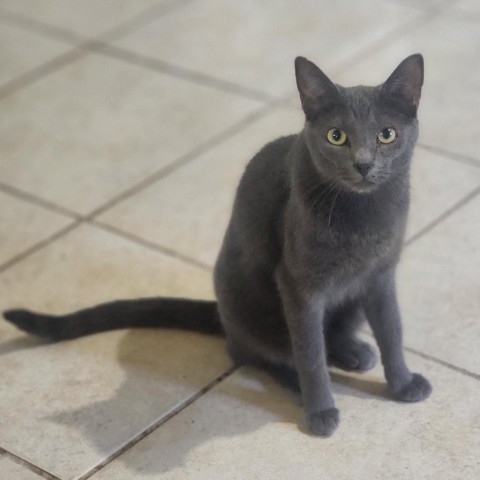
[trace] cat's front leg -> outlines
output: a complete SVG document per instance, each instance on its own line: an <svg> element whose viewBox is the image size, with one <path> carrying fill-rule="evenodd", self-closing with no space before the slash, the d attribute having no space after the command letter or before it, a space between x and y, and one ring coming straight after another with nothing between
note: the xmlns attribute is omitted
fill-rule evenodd
<svg viewBox="0 0 480 480"><path fill-rule="evenodd" d="M325 306L324 300L318 295L301 294L299 287L285 268L281 267L277 272L277 283L281 294L283 306L290 334L294 358L299 376L306 421L309 428L315 435L330 436L339 424L339 413L335 406L334 400L331 392L331 384L327 365L323 323Z"/></svg>
<svg viewBox="0 0 480 480"><path fill-rule="evenodd" d="M397 298L395 280L395 270L393 268L382 273L373 279L364 302L364 309L379 347L388 385L396 399L409 402L421 401L429 396L432 389L430 383L423 376L410 372L404 359L403 348L401 318Z"/></svg>

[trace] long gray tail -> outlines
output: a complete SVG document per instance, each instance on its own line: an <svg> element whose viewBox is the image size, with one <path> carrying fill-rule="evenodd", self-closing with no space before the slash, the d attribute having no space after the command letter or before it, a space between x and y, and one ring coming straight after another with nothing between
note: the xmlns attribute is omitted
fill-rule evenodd
<svg viewBox="0 0 480 480"><path fill-rule="evenodd" d="M111 330L129 328L167 328L182 329L217 335L223 335L223 331L218 314L216 302L210 301L170 298L150 298L146 299L124 300L102 304L65 315L57 316L42 314L20 309L8 310L3 313L4 317L19 328L31 334L54 340L70 339L95 333Z"/></svg>

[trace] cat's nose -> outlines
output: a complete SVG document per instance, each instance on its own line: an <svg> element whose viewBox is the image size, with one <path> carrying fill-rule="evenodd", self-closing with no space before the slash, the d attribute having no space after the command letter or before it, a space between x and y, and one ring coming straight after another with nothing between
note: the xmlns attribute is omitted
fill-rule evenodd
<svg viewBox="0 0 480 480"><path fill-rule="evenodd" d="M363 176L365 177L369 171L370 171L373 166L373 162L356 162L358 163L354 163L354 166L357 171Z"/></svg>

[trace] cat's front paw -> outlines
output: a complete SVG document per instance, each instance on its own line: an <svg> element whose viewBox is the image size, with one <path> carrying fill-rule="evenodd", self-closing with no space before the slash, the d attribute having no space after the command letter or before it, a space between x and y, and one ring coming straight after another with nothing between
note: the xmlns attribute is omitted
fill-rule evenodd
<svg viewBox="0 0 480 480"><path fill-rule="evenodd" d="M316 435L321 436L328 437L335 431L338 426L339 422L339 411L335 408L330 409L314 413L307 414L307 424L311 432Z"/></svg>
<svg viewBox="0 0 480 480"><path fill-rule="evenodd" d="M355 371L364 372L373 368L377 361L377 356L374 349L367 343L359 341L355 339L348 339L336 344L331 345L327 360L329 364L341 369L348 371Z"/></svg>
<svg viewBox="0 0 480 480"><path fill-rule="evenodd" d="M393 391L394 398L401 401L408 402L416 402L421 401L429 397L432 391L432 387L428 380L421 375L416 373L412 375L412 378L409 383Z"/></svg>

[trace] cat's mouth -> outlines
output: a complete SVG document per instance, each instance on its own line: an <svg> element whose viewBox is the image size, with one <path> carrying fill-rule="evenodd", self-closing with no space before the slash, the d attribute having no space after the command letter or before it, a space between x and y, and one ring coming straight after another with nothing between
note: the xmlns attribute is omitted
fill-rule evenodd
<svg viewBox="0 0 480 480"><path fill-rule="evenodd" d="M370 180L367 178L363 177L362 179L356 182L351 184L352 189L357 192L362 193L366 193L375 189L378 185L374 182Z"/></svg>

